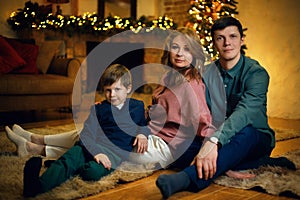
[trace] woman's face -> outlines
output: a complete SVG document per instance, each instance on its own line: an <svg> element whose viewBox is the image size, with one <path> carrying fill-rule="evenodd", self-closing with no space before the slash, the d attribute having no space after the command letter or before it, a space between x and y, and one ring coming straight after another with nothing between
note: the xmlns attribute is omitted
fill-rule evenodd
<svg viewBox="0 0 300 200"><path fill-rule="evenodd" d="M171 44L170 55L170 61L173 66L174 67L181 68L189 66L192 63L193 57L187 41L183 36L179 35L180 36L175 37Z"/></svg>

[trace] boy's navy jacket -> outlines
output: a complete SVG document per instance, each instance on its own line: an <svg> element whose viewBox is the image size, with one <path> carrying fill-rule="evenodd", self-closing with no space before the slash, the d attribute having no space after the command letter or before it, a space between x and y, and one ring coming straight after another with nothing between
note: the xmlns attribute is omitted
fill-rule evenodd
<svg viewBox="0 0 300 200"><path fill-rule="evenodd" d="M80 134L80 143L89 151L92 156L102 153L107 154L107 149L108 149L123 159L127 159L128 155L133 149L133 142L135 138L139 133L144 134L147 138L150 133L145 117L144 102L130 98L127 98L122 108L120 109L112 105L106 100L102 101L100 104L96 104L92 106L90 114L87 120L85 121L84 126Z"/></svg>

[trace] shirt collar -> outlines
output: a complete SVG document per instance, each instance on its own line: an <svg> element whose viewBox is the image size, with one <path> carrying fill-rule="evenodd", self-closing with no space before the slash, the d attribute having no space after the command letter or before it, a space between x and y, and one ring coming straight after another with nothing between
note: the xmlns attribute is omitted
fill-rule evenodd
<svg viewBox="0 0 300 200"><path fill-rule="evenodd" d="M126 98L126 101L123 103L116 106L113 105L106 100L103 100L102 103L106 103L111 105L113 107L118 108L116 109L120 110L125 106L123 105L128 104L129 100L130 99Z"/></svg>
<svg viewBox="0 0 300 200"><path fill-rule="evenodd" d="M116 106L120 111L124 105L124 103L120 104Z"/></svg>
<svg viewBox="0 0 300 200"><path fill-rule="evenodd" d="M239 60L237 64L232 68L230 70L226 70L222 68L220 63L218 59L217 65L219 70L220 70L221 74L224 73L225 73L230 77L232 78L236 76L236 75L240 70L243 64L244 58L244 57L245 56L241 55Z"/></svg>

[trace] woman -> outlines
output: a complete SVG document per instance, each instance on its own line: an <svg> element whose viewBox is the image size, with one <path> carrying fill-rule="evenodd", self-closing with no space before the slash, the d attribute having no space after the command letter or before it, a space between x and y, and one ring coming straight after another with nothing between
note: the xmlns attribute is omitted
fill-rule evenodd
<svg viewBox="0 0 300 200"><path fill-rule="evenodd" d="M186 28L180 28L176 31L171 32L165 41L161 63L169 69L162 79L161 84L153 93L153 104L149 110L149 116L150 120L147 126L150 128L152 135L148 136L148 150L143 154L133 154L130 160L140 163L158 162L163 169L173 163L173 166L182 168L189 165L192 161L195 155L190 154L186 151L193 143L195 136L201 140L213 134L215 130L211 123L211 115L206 103L205 96L205 86L202 80L200 71L204 64L205 58L199 37L194 30ZM183 162L172 163L180 157L184 152L190 159Z"/></svg>

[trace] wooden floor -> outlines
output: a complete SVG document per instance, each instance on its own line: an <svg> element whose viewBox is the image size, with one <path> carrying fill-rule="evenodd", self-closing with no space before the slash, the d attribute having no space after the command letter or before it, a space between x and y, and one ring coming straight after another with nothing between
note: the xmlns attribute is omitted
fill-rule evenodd
<svg viewBox="0 0 300 200"><path fill-rule="evenodd" d="M116 200L158 200L163 199L161 195L158 188L156 187L155 182L158 176L162 173L173 173L169 170L163 170L161 171L155 172L152 176L130 183L118 186L118 187L101 193L97 195L86 198L83 200L109 200L107 199ZM282 196L275 196L264 193L251 190L244 190L225 187L214 184L198 193L185 192L181 192L174 195L169 198L170 200L174 199L191 200L246 200L244 199L251 200L278 200L295 199ZM300 148L300 138L298 138L277 143L275 148L271 156L276 156L292 150ZM283 128L295 128L300 130L300 120L292 120L270 119L270 124L272 127Z"/></svg>

